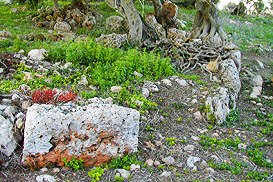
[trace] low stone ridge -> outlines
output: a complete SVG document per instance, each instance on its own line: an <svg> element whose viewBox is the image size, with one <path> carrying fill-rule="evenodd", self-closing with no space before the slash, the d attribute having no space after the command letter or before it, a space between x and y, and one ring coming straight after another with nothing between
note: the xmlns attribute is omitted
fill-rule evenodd
<svg viewBox="0 0 273 182"><path fill-rule="evenodd" d="M44 105L35 104L28 109L26 116L24 139L24 147L22 160L23 164L31 167L38 168L53 164L60 166L64 165L63 159L65 158L69 161L73 157L79 158L84 160L84 166L97 166L123 154L132 153L137 151L140 113L136 110L119 106L113 104L97 103L92 103L86 106L75 106L71 104L67 104L62 106Z"/></svg>

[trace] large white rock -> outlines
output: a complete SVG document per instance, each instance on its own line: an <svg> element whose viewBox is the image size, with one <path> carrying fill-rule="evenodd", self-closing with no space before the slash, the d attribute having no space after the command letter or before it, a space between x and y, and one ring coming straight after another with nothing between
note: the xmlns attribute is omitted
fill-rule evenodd
<svg viewBox="0 0 273 182"><path fill-rule="evenodd" d="M44 60L46 52L48 52L44 49L35 49L31 50L28 54L28 57L33 60L36 61L40 61Z"/></svg>
<svg viewBox="0 0 273 182"><path fill-rule="evenodd" d="M40 168L47 164L55 164L59 166L63 165L63 158L70 159L73 155L84 160L84 165L87 166L99 165L125 153L137 152L140 113L136 110L111 104L93 103L86 106L73 106L68 104L63 106L43 105L35 104L28 109L26 116L24 139L24 144L22 161L24 164Z"/></svg>
<svg viewBox="0 0 273 182"><path fill-rule="evenodd" d="M6 155L9 156L13 153L16 148L16 141L13 135L13 131L12 130L13 126L9 119L5 119L1 114L0 117L0 151Z"/></svg>

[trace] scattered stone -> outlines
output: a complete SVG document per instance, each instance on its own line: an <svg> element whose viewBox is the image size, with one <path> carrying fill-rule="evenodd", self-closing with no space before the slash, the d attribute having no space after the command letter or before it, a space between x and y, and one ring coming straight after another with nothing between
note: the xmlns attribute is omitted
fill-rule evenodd
<svg viewBox="0 0 273 182"><path fill-rule="evenodd" d="M159 176L165 178L166 178L170 176L171 174L171 172L163 171L161 175Z"/></svg>
<svg viewBox="0 0 273 182"><path fill-rule="evenodd" d="M219 134L217 133L213 133L212 136L215 137L219 137Z"/></svg>
<svg viewBox="0 0 273 182"><path fill-rule="evenodd" d="M206 161L204 160L202 160L201 164L203 167L207 167L208 165Z"/></svg>
<svg viewBox="0 0 273 182"><path fill-rule="evenodd" d="M255 99L259 97L257 96L260 96L262 92L263 79L262 78L260 75L257 75L253 77L252 82L253 85L252 92L250 95L250 98Z"/></svg>
<svg viewBox="0 0 273 182"><path fill-rule="evenodd" d="M97 40L94 40L98 43L100 43L107 47L109 47L120 48L123 44L127 42L128 40L127 34L118 34L112 33L114 34L104 35L103 34L99 37L95 39Z"/></svg>
<svg viewBox="0 0 273 182"><path fill-rule="evenodd" d="M33 167L40 168L50 164L59 166L63 165L62 159L74 156L82 158L85 162L85 166L90 166L99 165L106 162L115 157L121 156L125 153L131 153L137 151L140 113L136 110L111 104L92 103L85 106L76 106L70 103L63 106L45 105L33 104L28 110L26 116L23 155L22 160L23 164ZM89 151L90 147L95 147L96 150ZM36 163L39 166L31 166Z"/></svg>
<svg viewBox="0 0 273 182"><path fill-rule="evenodd" d="M54 173L59 173L60 172L60 168L53 168L52 171Z"/></svg>
<svg viewBox="0 0 273 182"><path fill-rule="evenodd" d="M238 145L238 149L240 150L241 149L246 150L247 146L246 144L241 143L239 144Z"/></svg>
<svg viewBox="0 0 273 182"><path fill-rule="evenodd" d="M140 169L140 165L132 164L130 167L130 171L135 171Z"/></svg>
<svg viewBox="0 0 273 182"><path fill-rule="evenodd" d="M150 90L149 92L148 88L144 88L143 86L142 90L142 94L144 98L148 98L150 94Z"/></svg>
<svg viewBox="0 0 273 182"><path fill-rule="evenodd" d="M215 155L214 155L209 156L216 161L219 161L219 157Z"/></svg>
<svg viewBox="0 0 273 182"><path fill-rule="evenodd" d="M12 95L11 100L12 102L17 103L20 101L20 96L19 95L15 93L15 94Z"/></svg>
<svg viewBox="0 0 273 182"><path fill-rule="evenodd" d="M6 31L0 31L0 37L9 38L13 37L12 36L12 34L10 32Z"/></svg>
<svg viewBox="0 0 273 182"><path fill-rule="evenodd" d="M118 173L119 171L120 176L124 178L124 179L128 179L130 175L130 171L128 171L124 169L117 169Z"/></svg>
<svg viewBox="0 0 273 182"><path fill-rule="evenodd" d="M176 167L181 168L183 167L183 163L181 162L177 164Z"/></svg>
<svg viewBox="0 0 273 182"><path fill-rule="evenodd" d="M229 43L225 45L224 48L225 50L230 51L228 50L233 50L238 49L238 46L236 44L232 43Z"/></svg>
<svg viewBox="0 0 273 182"><path fill-rule="evenodd" d="M198 162L202 160L198 157L190 156L187 160L187 165L189 168L193 170L197 170L197 168L194 164L197 162Z"/></svg>
<svg viewBox="0 0 273 182"><path fill-rule="evenodd" d="M139 73L135 71L134 70L133 74L138 77L142 77L144 75L140 73Z"/></svg>
<svg viewBox="0 0 273 182"><path fill-rule="evenodd" d="M200 121L204 118L203 117L200 111L195 111L197 112L193 113L194 118Z"/></svg>
<svg viewBox="0 0 273 182"><path fill-rule="evenodd" d="M18 54L24 54L26 52L22 49L20 50L19 50Z"/></svg>
<svg viewBox="0 0 273 182"><path fill-rule="evenodd" d="M146 166L151 166L149 167L153 166L154 161L152 159L148 159L148 161L147 159L145 163L148 165Z"/></svg>
<svg viewBox="0 0 273 182"><path fill-rule="evenodd" d="M44 173L48 171L48 168L44 167L39 170Z"/></svg>
<svg viewBox="0 0 273 182"><path fill-rule="evenodd" d="M260 103L255 104L258 106L264 106L262 105L264 104Z"/></svg>
<svg viewBox="0 0 273 182"><path fill-rule="evenodd" d="M249 102L252 103L254 105L256 105L256 101L252 100Z"/></svg>
<svg viewBox="0 0 273 182"><path fill-rule="evenodd" d="M195 136L191 136L191 138L195 141L199 141L201 139L199 137Z"/></svg>
<svg viewBox="0 0 273 182"><path fill-rule="evenodd" d="M153 92L158 92L159 90L157 86L158 85L156 85L152 82L149 81L145 81L143 87L143 88L147 88L150 92L155 93Z"/></svg>
<svg viewBox="0 0 273 182"><path fill-rule="evenodd" d="M208 129L204 129L199 131L201 133L199 134L203 134L209 131L208 130Z"/></svg>
<svg viewBox="0 0 273 182"><path fill-rule="evenodd" d="M170 80L168 79L162 79L161 81L166 85L168 86L172 86L172 84Z"/></svg>
<svg viewBox="0 0 273 182"><path fill-rule="evenodd" d="M197 99L193 99L191 102L191 104L195 104L198 103Z"/></svg>
<svg viewBox="0 0 273 182"><path fill-rule="evenodd" d="M161 147L163 145L161 141L157 141L156 139L155 144L157 147Z"/></svg>
<svg viewBox="0 0 273 182"><path fill-rule="evenodd" d="M41 61L45 59L45 56L47 52L45 49L35 49L31 50L28 54L28 57L33 60L36 61Z"/></svg>
<svg viewBox="0 0 273 182"><path fill-rule="evenodd" d="M22 106L21 104L22 110L27 110L27 107L28 109L31 105L31 101L27 100L26 101L22 101Z"/></svg>
<svg viewBox="0 0 273 182"><path fill-rule="evenodd" d="M40 175L36 177L36 182L56 182L56 180L53 176L46 174L44 175Z"/></svg>
<svg viewBox="0 0 273 182"><path fill-rule="evenodd" d="M87 86L88 85L88 81L86 75L82 75L81 81L80 79L78 82L78 84L81 85Z"/></svg>
<svg viewBox="0 0 273 182"><path fill-rule="evenodd" d="M32 73L30 72L23 72L24 76L23 79L24 81L28 81L33 80Z"/></svg>
<svg viewBox="0 0 273 182"><path fill-rule="evenodd" d="M122 89L122 87L120 86L112 86L111 88L111 92L117 93L121 91Z"/></svg>
<svg viewBox="0 0 273 182"><path fill-rule="evenodd" d="M188 86L188 85L187 81L179 78L176 78L175 81L181 86Z"/></svg>
<svg viewBox="0 0 273 182"><path fill-rule="evenodd" d="M58 31L69 32L71 29L71 27L67 22L63 21L59 21L61 22L57 22L54 26L54 30Z"/></svg>
<svg viewBox="0 0 273 182"><path fill-rule="evenodd" d="M209 167L205 169L207 170L206 171L210 173L215 173L215 170L213 168Z"/></svg>
<svg viewBox="0 0 273 182"><path fill-rule="evenodd" d="M153 164L155 167L159 166L160 164L160 162L156 160L155 160Z"/></svg>
<svg viewBox="0 0 273 182"><path fill-rule="evenodd" d="M193 145L188 145L184 147L184 151L189 151L190 152L194 150L195 148L195 146Z"/></svg>
<svg viewBox="0 0 273 182"><path fill-rule="evenodd" d="M126 22L122 17L118 16L111 16L107 18L106 21L106 28L111 30L115 32L116 33L118 33L125 30L126 24Z"/></svg>
<svg viewBox="0 0 273 182"><path fill-rule="evenodd" d="M169 156L162 159L162 161L168 165L173 165L175 163L175 159L171 156Z"/></svg>

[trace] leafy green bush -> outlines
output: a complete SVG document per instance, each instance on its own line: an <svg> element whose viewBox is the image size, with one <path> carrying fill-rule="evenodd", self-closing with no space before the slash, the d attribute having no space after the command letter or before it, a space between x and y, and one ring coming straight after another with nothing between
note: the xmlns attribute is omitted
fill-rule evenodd
<svg viewBox="0 0 273 182"><path fill-rule="evenodd" d="M111 160L111 161L108 165L107 167L117 169L122 168L126 170L129 170L131 165L134 164L138 164L140 165L141 163L137 158L135 154L130 154L122 157L118 157L115 159Z"/></svg>
<svg viewBox="0 0 273 182"><path fill-rule="evenodd" d="M88 172L88 176L91 178L91 182L96 182L100 181L100 177L104 174L104 169L103 169L100 167L96 167L94 168Z"/></svg>
<svg viewBox="0 0 273 182"><path fill-rule="evenodd" d="M65 157L63 160L63 161L65 165L66 166L71 168L75 170L78 170L83 169L83 165L84 163L83 159L75 159L77 158L73 156L69 162Z"/></svg>

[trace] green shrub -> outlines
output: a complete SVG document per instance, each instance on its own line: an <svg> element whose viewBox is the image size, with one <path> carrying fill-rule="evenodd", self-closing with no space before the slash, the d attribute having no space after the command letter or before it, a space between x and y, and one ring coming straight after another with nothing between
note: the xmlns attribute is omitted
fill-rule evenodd
<svg viewBox="0 0 273 182"><path fill-rule="evenodd" d="M88 172L88 176L91 178L91 182L96 182L100 181L100 177L104 174L104 169L103 169L100 167L96 167L94 168Z"/></svg>
<svg viewBox="0 0 273 182"><path fill-rule="evenodd" d="M75 159L77 158L73 156L69 162L65 157L63 160L63 161L65 165L66 166L71 168L75 170L78 170L83 169L83 165L84 163L83 159Z"/></svg>
<svg viewBox="0 0 273 182"><path fill-rule="evenodd" d="M137 158L135 154L130 154L122 157L118 157L115 159L111 160L111 161L108 165L109 168L119 169L122 168L126 170L130 170L130 166L133 164L138 164L140 165L141 163Z"/></svg>

